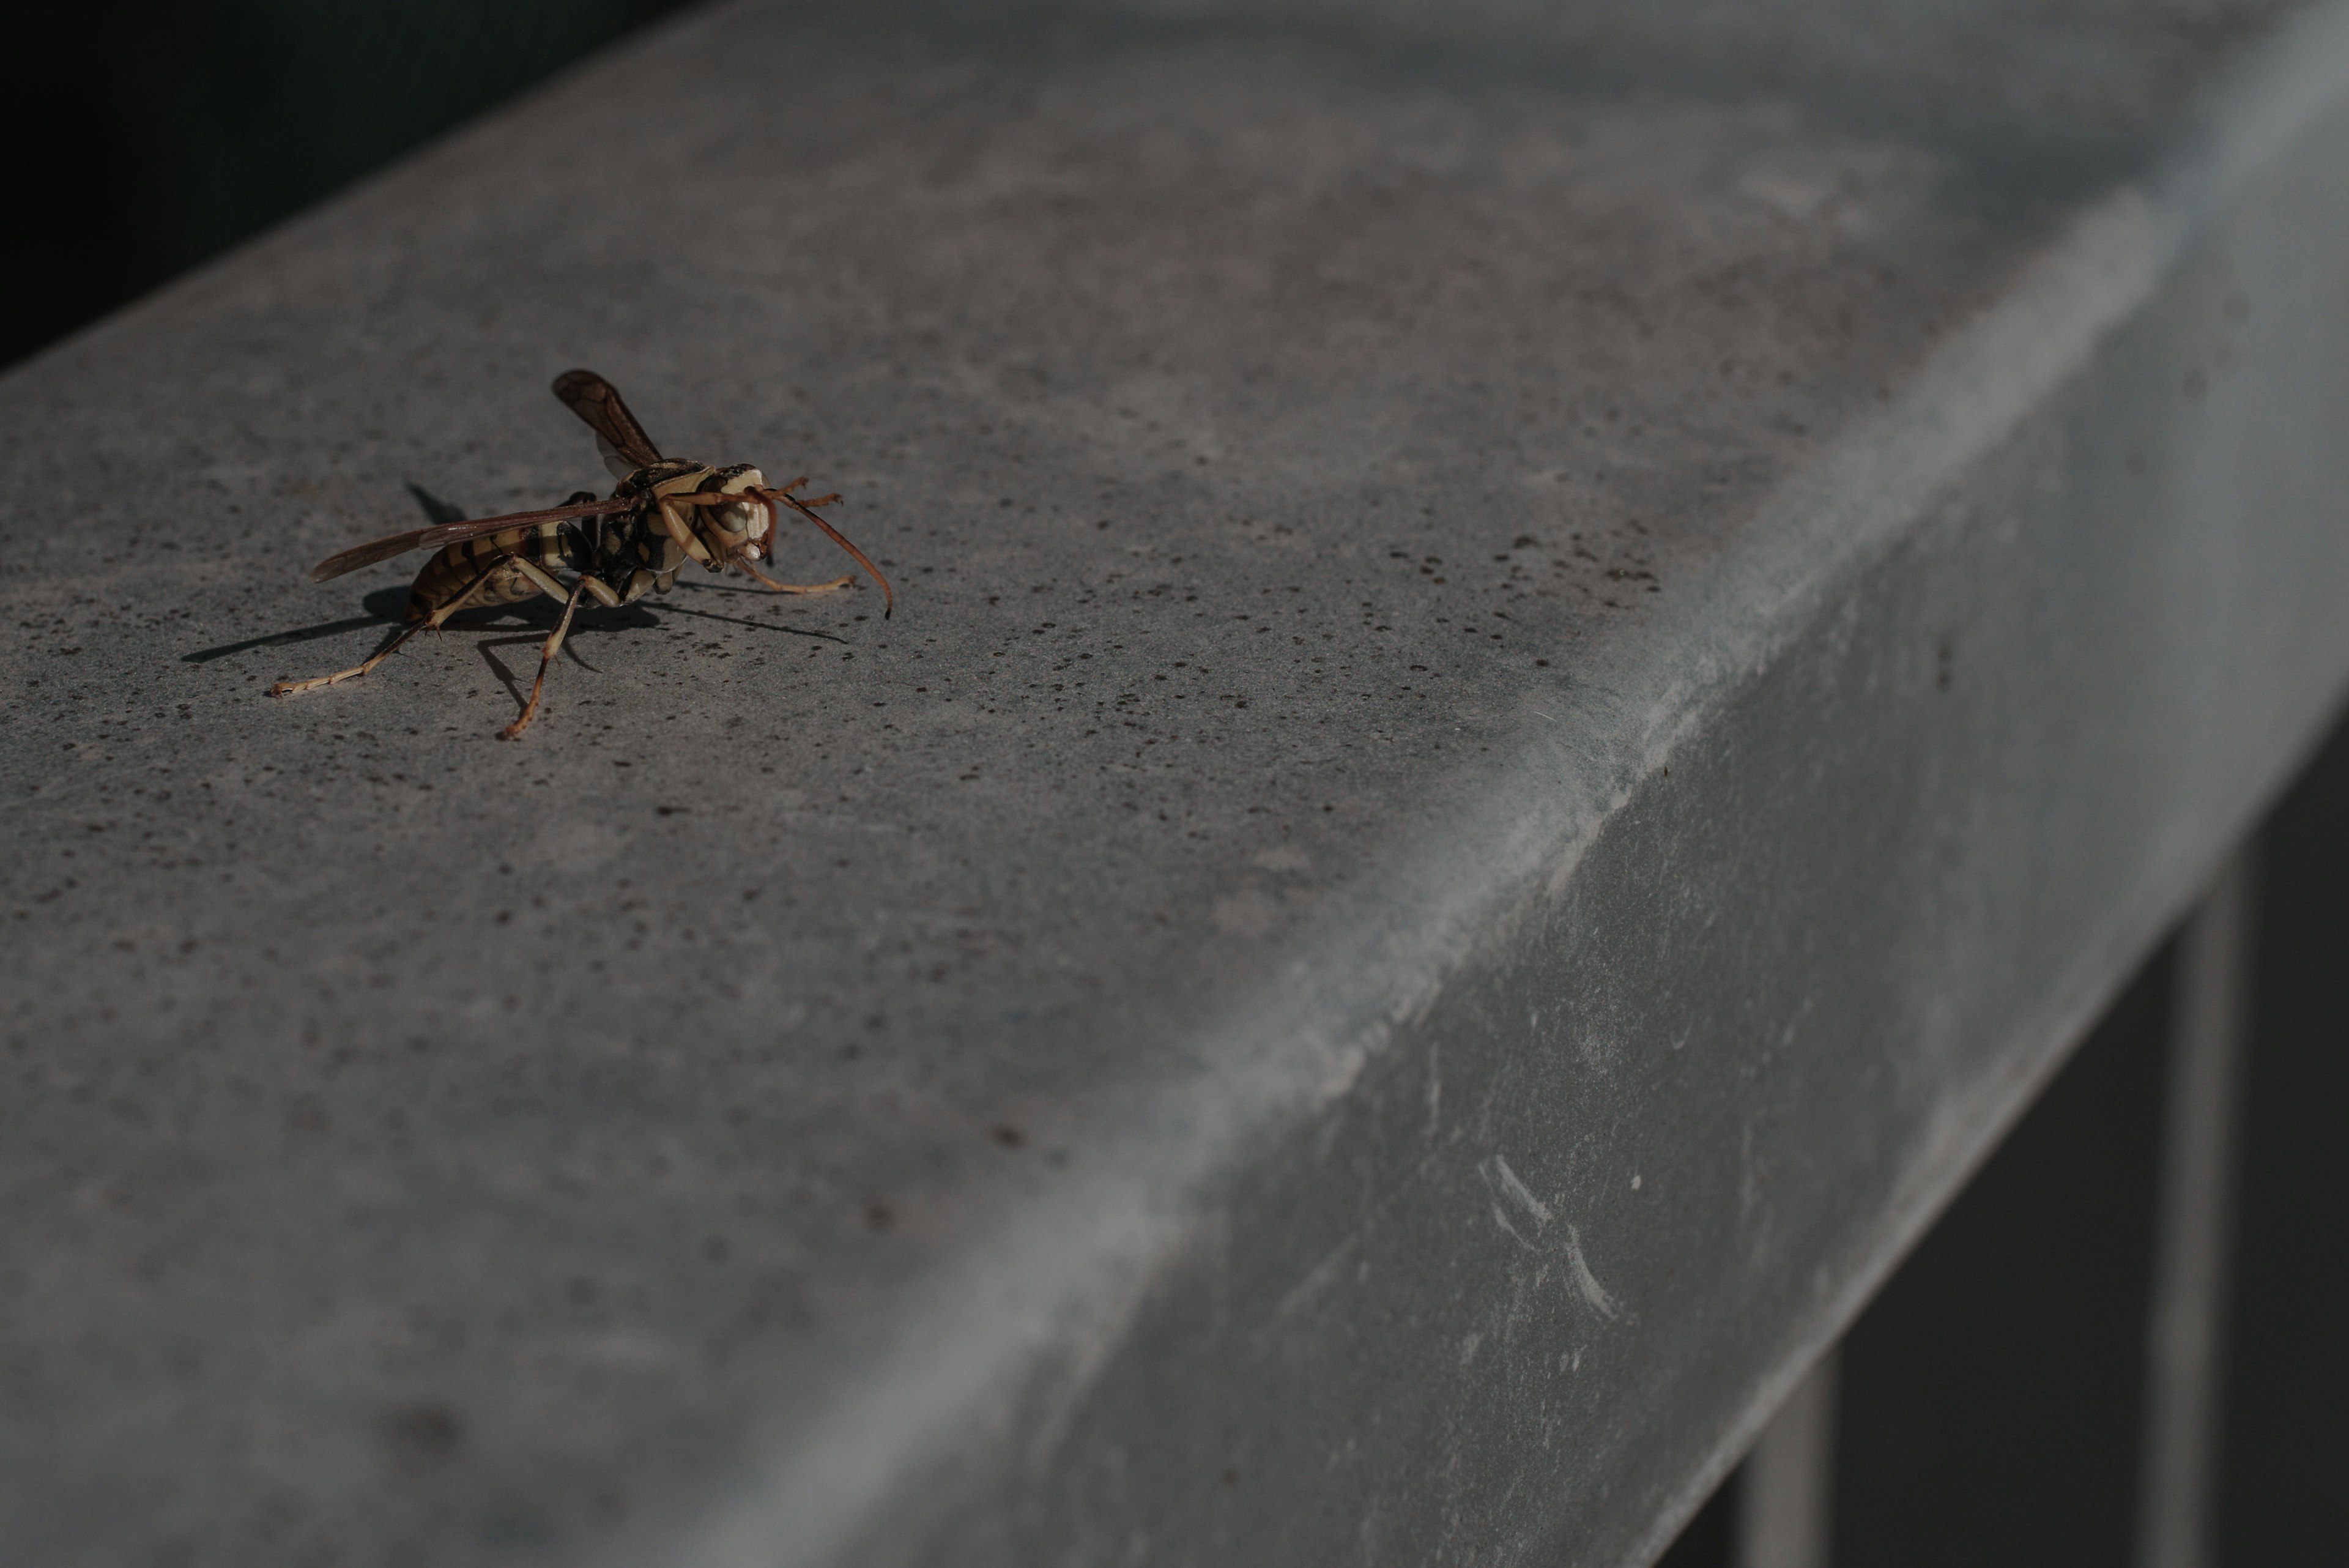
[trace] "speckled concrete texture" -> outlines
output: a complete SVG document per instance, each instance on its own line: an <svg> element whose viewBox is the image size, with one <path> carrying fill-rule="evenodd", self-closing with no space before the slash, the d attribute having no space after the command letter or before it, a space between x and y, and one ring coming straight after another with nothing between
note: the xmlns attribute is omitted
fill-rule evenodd
<svg viewBox="0 0 2349 1568"><path fill-rule="evenodd" d="M1944 49L1854 55L1839 11L1797 9L1755 61L1503 19L1196 14L719 11L609 57L2 381L13 976L0 1022L0 1534L36 1563L1620 1562L1651 1551L1980 1151L2320 724L2349 671L2349 553L2333 521L2349 306L2323 261L2349 201L2348 55L2325 14L2282 48L2264 11L2144 13L2084 5L2017 18L2066 47L1958 113ZM348 687L271 702L267 683L352 663L381 638L417 559L314 587L316 558L424 520L409 487L474 514L554 504L600 477L588 436L544 388L574 363L609 375L667 452L809 475L899 591L784 600L715 578L579 624L529 735L501 743L552 614L477 616ZM811 532L782 569L828 577L842 559Z"/></svg>

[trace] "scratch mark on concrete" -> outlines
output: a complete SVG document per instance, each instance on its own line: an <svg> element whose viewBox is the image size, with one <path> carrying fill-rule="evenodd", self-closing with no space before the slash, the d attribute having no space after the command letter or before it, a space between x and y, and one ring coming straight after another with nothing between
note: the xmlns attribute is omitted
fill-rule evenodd
<svg viewBox="0 0 2349 1568"><path fill-rule="evenodd" d="M1440 1128L1440 1109L1442 1096L1442 1082L1440 1067L1441 1040L1431 1043L1428 1055L1426 1101L1428 1117L1427 1136L1433 1137Z"/></svg>
<svg viewBox="0 0 2349 1568"><path fill-rule="evenodd" d="M1496 1153L1493 1158L1493 1166L1498 1176L1503 1192L1520 1205L1542 1225L1547 1225L1554 1217L1551 1210L1537 1198L1516 1175L1503 1157Z"/></svg>
<svg viewBox="0 0 2349 1568"><path fill-rule="evenodd" d="M1577 1229L1570 1222L1565 1228L1567 1255L1578 1292L1588 1305L1609 1322L1616 1320L1622 1314L1619 1302L1605 1290L1590 1270L1582 1249Z"/></svg>
<svg viewBox="0 0 2349 1568"><path fill-rule="evenodd" d="M1534 1236L1529 1238L1513 1220L1500 1200L1488 1204L1495 1224L1521 1245L1537 1253L1556 1250L1563 1251L1580 1300L1608 1322L1620 1321L1624 1315L1623 1303L1602 1285L1588 1264L1577 1227L1568 1222L1561 1227L1562 1242L1551 1243L1539 1240L1556 1217L1551 1207L1539 1199L1497 1152L1477 1168L1489 1187L1532 1219Z"/></svg>

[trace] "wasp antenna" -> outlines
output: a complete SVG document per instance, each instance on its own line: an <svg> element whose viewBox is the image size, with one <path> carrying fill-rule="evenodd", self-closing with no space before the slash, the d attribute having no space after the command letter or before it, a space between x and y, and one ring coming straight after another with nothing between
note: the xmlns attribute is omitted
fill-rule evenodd
<svg viewBox="0 0 2349 1568"><path fill-rule="evenodd" d="M889 618L894 609L894 593L885 576L863 552L828 522L811 509L809 504L782 490L764 489L754 491L770 507L776 527L780 529L780 513L773 511L778 501L787 504L812 522L854 558L882 588L885 595L885 620Z"/></svg>

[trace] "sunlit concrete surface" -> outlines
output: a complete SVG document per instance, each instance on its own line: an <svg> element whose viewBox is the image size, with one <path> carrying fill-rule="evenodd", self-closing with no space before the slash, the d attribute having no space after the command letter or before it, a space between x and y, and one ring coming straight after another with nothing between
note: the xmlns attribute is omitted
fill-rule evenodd
<svg viewBox="0 0 2349 1568"><path fill-rule="evenodd" d="M1679 5L1655 16L1298 3L1272 7L718 11L632 46L1 380L10 981L0 1002L0 1536L13 1563L68 1564L1628 1563L1658 1550L2291 770L2348 680L2349 23L2332 7ZM576 363L611 376L667 452L811 476L898 590L783 600L713 580L579 624L533 730L502 743L552 617L532 609L418 642L366 680L283 702L262 693L376 647L419 557L312 586L321 556L425 521L408 485L474 514L555 504L602 472L547 381ZM783 569L829 577L843 559L808 530Z"/></svg>

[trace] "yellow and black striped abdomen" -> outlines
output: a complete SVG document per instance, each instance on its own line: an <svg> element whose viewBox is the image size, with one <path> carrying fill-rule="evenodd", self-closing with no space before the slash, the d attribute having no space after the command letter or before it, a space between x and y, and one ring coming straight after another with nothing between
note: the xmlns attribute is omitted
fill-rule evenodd
<svg viewBox="0 0 2349 1568"><path fill-rule="evenodd" d="M518 557L548 570L575 568L576 545L565 523L551 522L451 544L429 559L412 584L405 615L408 623L423 620L461 597L468 605L495 605L520 601L543 591L513 564Z"/></svg>

